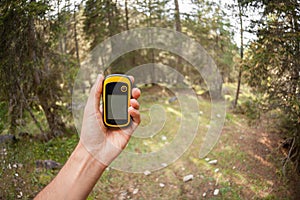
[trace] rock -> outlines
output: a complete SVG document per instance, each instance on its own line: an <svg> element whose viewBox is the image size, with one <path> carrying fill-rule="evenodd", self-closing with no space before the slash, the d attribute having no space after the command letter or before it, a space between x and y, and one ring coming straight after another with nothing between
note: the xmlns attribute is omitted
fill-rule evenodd
<svg viewBox="0 0 300 200"><path fill-rule="evenodd" d="M127 193L127 191L121 191L119 197L118 195L118 200L122 200L126 199Z"/></svg>
<svg viewBox="0 0 300 200"><path fill-rule="evenodd" d="M167 138L166 136L162 136L161 138L164 142L165 140L166 142Z"/></svg>
<svg viewBox="0 0 300 200"><path fill-rule="evenodd" d="M133 190L132 194L134 195L138 193L139 189L137 188Z"/></svg>
<svg viewBox="0 0 300 200"><path fill-rule="evenodd" d="M195 177L191 174L189 175L184 176L183 181L186 182L191 180Z"/></svg>
<svg viewBox="0 0 300 200"><path fill-rule="evenodd" d="M4 143L8 143L12 142L12 143L17 141L17 140L15 136L11 134L6 134L8 135L0 135L0 144Z"/></svg>
<svg viewBox="0 0 300 200"><path fill-rule="evenodd" d="M146 175L147 176L151 174L151 172L149 170L145 170L147 171L144 171L144 175Z"/></svg>
<svg viewBox="0 0 300 200"><path fill-rule="evenodd" d="M214 196L217 196L219 193L219 189L215 189L213 193Z"/></svg>
<svg viewBox="0 0 300 200"><path fill-rule="evenodd" d="M57 169L61 168L62 165L59 163L55 161L51 160L37 160L36 163L36 167L39 168L52 169L50 170Z"/></svg>
<svg viewBox="0 0 300 200"><path fill-rule="evenodd" d="M205 191L202 195L202 197L206 197L207 193Z"/></svg>
<svg viewBox="0 0 300 200"><path fill-rule="evenodd" d="M165 184L163 183L159 183L159 185L161 188L165 187Z"/></svg>
<svg viewBox="0 0 300 200"><path fill-rule="evenodd" d="M21 190L17 196L18 199L21 199L23 196L23 194Z"/></svg>
<svg viewBox="0 0 300 200"><path fill-rule="evenodd" d="M167 164L165 163L161 163L161 166L166 167L167 167Z"/></svg>
<svg viewBox="0 0 300 200"><path fill-rule="evenodd" d="M172 103L176 101L178 99L176 98L178 97L174 96L172 97L167 101L170 103Z"/></svg>
<svg viewBox="0 0 300 200"><path fill-rule="evenodd" d="M212 164L217 164L218 161L216 160L212 160L207 163L214 165Z"/></svg>

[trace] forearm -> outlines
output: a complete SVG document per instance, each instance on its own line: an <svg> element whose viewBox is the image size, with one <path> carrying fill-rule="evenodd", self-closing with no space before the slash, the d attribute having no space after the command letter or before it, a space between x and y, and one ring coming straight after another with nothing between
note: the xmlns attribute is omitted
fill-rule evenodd
<svg viewBox="0 0 300 200"><path fill-rule="evenodd" d="M106 167L90 155L80 141L76 148L66 163L59 173L50 184L39 193L35 199L73 199L86 199L90 192L105 169Z"/></svg>

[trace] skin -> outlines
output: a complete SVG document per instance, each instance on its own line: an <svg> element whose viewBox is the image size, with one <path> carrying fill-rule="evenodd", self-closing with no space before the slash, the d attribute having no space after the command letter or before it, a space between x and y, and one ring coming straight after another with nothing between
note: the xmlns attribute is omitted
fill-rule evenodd
<svg viewBox="0 0 300 200"><path fill-rule="evenodd" d="M43 199L70 199L74 200L79 199L86 199L105 169L122 151L126 146L132 134L140 123L139 104L137 100L140 95L140 90L136 88L132 88L132 97L128 111L132 118L132 123L128 127L123 129L109 128L104 125L102 118L102 106L100 105L100 101L102 93L102 85L104 77L100 74L91 90L85 109L82 125L80 140L78 144L68 160L58 174L35 198L36 200ZM129 78L134 82L133 76Z"/></svg>

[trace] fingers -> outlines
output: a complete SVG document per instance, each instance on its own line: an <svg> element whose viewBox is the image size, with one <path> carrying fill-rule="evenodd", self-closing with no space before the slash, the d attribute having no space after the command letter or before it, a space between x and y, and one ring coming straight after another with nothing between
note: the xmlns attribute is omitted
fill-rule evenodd
<svg viewBox="0 0 300 200"><path fill-rule="evenodd" d="M136 125L140 124L141 120L140 116L140 112L136 109L132 108L134 107L129 107L128 111L130 115L131 116L133 121Z"/></svg>
<svg viewBox="0 0 300 200"><path fill-rule="evenodd" d="M131 99L130 102L131 107L132 107L137 110L139 109L139 104L137 100L135 99Z"/></svg>
<svg viewBox="0 0 300 200"><path fill-rule="evenodd" d="M103 75L99 74L94 84L91 89L88 99L88 101L87 106L91 107L92 105L92 108L96 108L96 112L100 111L99 110L101 94L102 94L102 87L103 79L104 79Z"/></svg>
<svg viewBox="0 0 300 200"><path fill-rule="evenodd" d="M132 85L134 82L134 77L132 76L127 76L130 78Z"/></svg>
<svg viewBox="0 0 300 200"><path fill-rule="evenodd" d="M137 88L133 88L132 91L132 96L134 99L138 99L140 97L141 93L141 91Z"/></svg>
<svg viewBox="0 0 300 200"><path fill-rule="evenodd" d="M96 84L95 99L96 102L95 103L96 109L99 110L100 104L100 100L102 93L102 86L104 78L103 75L99 74L101 75L98 75L97 80L95 84Z"/></svg>
<svg viewBox="0 0 300 200"><path fill-rule="evenodd" d="M128 110L128 111L130 114L132 118L132 119L136 126L139 124L140 124L141 120L140 113L138 109L139 109L139 104L137 100L140 96L141 95L141 91L137 88L133 88L132 91L132 98L134 98L130 100L130 105L131 105ZM133 77L129 77L133 80L134 81Z"/></svg>

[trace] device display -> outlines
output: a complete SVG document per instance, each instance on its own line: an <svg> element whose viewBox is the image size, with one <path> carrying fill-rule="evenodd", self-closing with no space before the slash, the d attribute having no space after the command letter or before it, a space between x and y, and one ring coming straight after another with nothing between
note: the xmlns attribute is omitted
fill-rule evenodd
<svg viewBox="0 0 300 200"><path fill-rule="evenodd" d="M103 88L103 119L105 125L111 127L124 127L130 125L130 116L128 112L128 107L130 106L131 88L131 82L128 76L118 74L114 74L106 77L104 81Z"/></svg>

